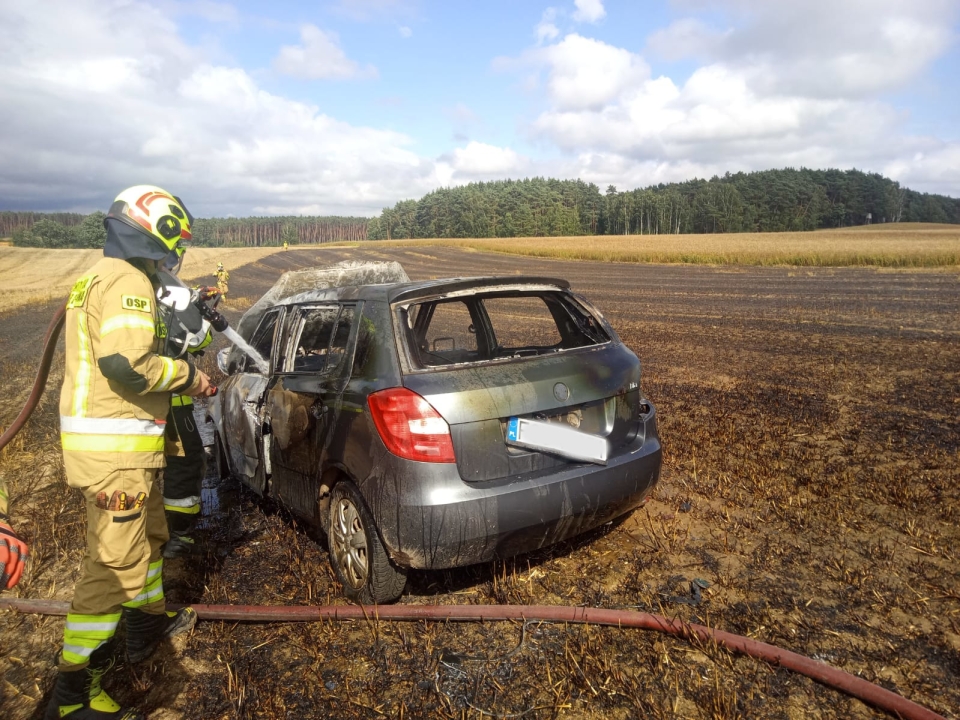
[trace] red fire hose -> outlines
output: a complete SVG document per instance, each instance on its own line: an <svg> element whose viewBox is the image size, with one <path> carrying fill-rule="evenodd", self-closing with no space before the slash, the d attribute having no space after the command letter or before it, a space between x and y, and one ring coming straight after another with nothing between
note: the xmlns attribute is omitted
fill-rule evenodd
<svg viewBox="0 0 960 720"><path fill-rule="evenodd" d="M659 631L686 639L714 643L734 652L741 653L799 673L852 696L904 720L945 720L942 716L895 693L832 666L775 646L723 631L647 613L586 607L505 605L479 605L299 606L258 606L193 604L200 619L254 622L303 622L327 620L441 621L493 621L512 620L556 622L637 628ZM19 599L0 599L0 607L38 614L67 615L69 604L62 601ZM172 603L167 606L172 609L183 607Z"/></svg>
<svg viewBox="0 0 960 720"><path fill-rule="evenodd" d="M6 446L20 430L34 410L43 393L56 347L56 342L64 323L66 303L57 310L49 325L44 341L44 350L32 390L25 405L17 417L10 426L0 437L0 449Z"/></svg>

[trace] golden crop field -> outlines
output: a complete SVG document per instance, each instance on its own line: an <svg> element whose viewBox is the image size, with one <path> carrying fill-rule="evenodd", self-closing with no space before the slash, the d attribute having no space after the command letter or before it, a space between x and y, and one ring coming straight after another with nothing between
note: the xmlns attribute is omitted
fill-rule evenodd
<svg viewBox="0 0 960 720"><path fill-rule="evenodd" d="M887 268L939 268L960 269L960 225L901 223L809 232L678 235L652 235L400 240L370 242L373 247L452 246L474 251L571 260L643 263L774 266L871 266ZM100 256L100 250L58 250L0 246L0 312L64 295L74 280ZM278 247L243 248L192 248L187 254L181 275L186 281L214 273L217 262L223 262L229 271L282 250ZM355 242L325 246L357 246Z"/></svg>
<svg viewBox="0 0 960 720"><path fill-rule="evenodd" d="M616 262L677 263L723 265L870 266L899 268L960 267L960 225L901 223L805 232L664 235L596 236L379 241L383 245L455 245L476 250L546 258Z"/></svg>
<svg viewBox="0 0 960 720"><path fill-rule="evenodd" d="M102 257L102 251L94 249L55 249L0 247L0 313L34 302L44 302L66 295L73 282ZM222 262L228 271L281 250L277 247L258 248L193 248L186 255L180 276L185 280L211 275L215 272L217 263Z"/></svg>

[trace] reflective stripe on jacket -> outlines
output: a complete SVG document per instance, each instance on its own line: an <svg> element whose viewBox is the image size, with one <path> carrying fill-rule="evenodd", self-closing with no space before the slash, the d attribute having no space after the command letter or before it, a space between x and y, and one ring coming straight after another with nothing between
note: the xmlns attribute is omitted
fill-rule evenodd
<svg viewBox="0 0 960 720"><path fill-rule="evenodd" d="M153 287L148 276L130 262L114 258L103 258L74 285L68 301L65 326L66 362L60 401L61 437L68 480L72 486L83 487L109 471L120 468L151 468L164 466L164 426L172 391L190 391L196 386L196 372L189 362L160 356L161 341L156 336L157 312Z"/></svg>

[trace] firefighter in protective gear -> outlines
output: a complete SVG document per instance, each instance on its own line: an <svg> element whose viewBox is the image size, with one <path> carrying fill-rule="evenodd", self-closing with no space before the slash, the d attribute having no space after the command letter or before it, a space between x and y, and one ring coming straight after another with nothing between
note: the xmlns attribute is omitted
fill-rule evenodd
<svg viewBox="0 0 960 720"><path fill-rule="evenodd" d="M193 413L193 400L189 395L174 393L166 425L166 467L163 474L164 480L163 503L170 538L163 550L163 557L170 559L191 553L197 547L191 533L201 510L201 490L206 468L206 455ZM185 252L181 249L172 254L167 268L170 272L160 272L161 287L157 292L165 338L165 355L182 358L186 353L201 354L212 340L210 323L202 317L194 301L183 302L187 289L175 274Z"/></svg>
<svg viewBox="0 0 960 720"><path fill-rule="evenodd" d="M155 484L164 462L164 427L172 392L207 396L211 391L208 378L187 360L162 356L154 285L159 262L189 236L192 218L180 200L155 186L136 186L119 194L104 221L107 232L103 258L75 283L68 298L65 325L66 361L60 403L62 448L68 485L81 489L87 506L87 549L66 622L58 678L44 718L79 720L134 720L142 717L138 712L118 706L101 687L101 677L112 666L116 628L125 618L127 656L133 663L145 659L156 649L161 639L192 629L197 615L190 607L175 613L166 611L163 589L161 548L168 538L162 500Z"/></svg>
<svg viewBox="0 0 960 720"><path fill-rule="evenodd" d="M220 294L221 298L225 300L227 295L228 290L229 272L224 267L222 263L218 263L216 275L217 281L217 288Z"/></svg>
<svg viewBox="0 0 960 720"><path fill-rule="evenodd" d="M19 581L22 575L26 558L28 553L28 546L16 533L10 525L8 513L8 497L5 482L0 477L0 590L13 588Z"/></svg>
<svg viewBox="0 0 960 720"><path fill-rule="evenodd" d="M201 489L206 470L206 458L203 443L197 428L193 412L193 399L188 395L174 393L166 427L167 445L166 465L164 476L163 504L170 538L163 550L163 557L171 559L192 553L197 548L192 532L201 511Z"/></svg>

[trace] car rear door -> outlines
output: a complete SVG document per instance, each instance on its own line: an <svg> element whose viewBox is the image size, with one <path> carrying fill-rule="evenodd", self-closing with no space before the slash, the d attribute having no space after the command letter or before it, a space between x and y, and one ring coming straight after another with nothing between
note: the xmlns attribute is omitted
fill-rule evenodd
<svg viewBox="0 0 960 720"><path fill-rule="evenodd" d="M317 303L293 307L289 314L275 372L266 395L264 419L271 429L270 453L272 476L271 485L273 494L301 516L311 518L315 516L320 478L329 454L330 430L339 413L341 396L350 360L357 308L355 304Z"/></svg>

